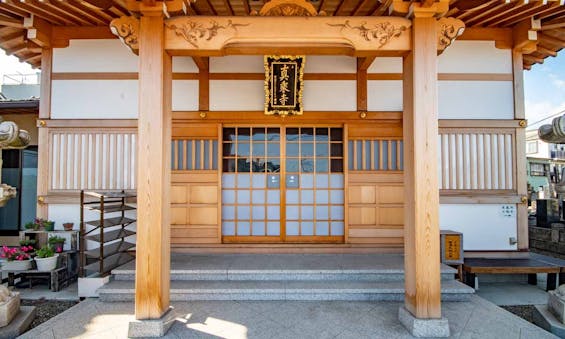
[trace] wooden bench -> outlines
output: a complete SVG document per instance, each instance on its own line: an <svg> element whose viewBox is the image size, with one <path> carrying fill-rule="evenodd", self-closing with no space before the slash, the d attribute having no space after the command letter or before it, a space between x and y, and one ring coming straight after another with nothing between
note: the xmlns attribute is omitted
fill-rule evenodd
<svg viewBox="0 0 565 339"><path fill-rule="evenodd" d="M533 285L537 284L537 273L547 273L547 282L546 289L547 291L556 289L557 285L557 274L560 274L560 279L562 278L561 273L565 273L565 261L558 259L554 261L554 258L538 255L531 255L527 258L516 258L518 259L504 258L491 259L485 258L470 258L466 259L463 265L464 277L464 282L475 289L475 282L476 274L528 274L528 283ZM565 282L563 279L559 281Z"/></svg>

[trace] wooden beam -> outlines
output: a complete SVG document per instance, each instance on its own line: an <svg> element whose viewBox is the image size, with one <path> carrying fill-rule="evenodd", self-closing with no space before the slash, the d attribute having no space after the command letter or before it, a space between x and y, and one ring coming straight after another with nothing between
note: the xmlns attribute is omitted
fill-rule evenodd
<svg viewBox="0 0 565 339"><path fill-rule="evenodd" d="M495 41L495 46L500 49L511 49L513 46L513 38L512 29L508 28L493 28L471 27L467 27L464 31L462 35L457 38L457 40L478 40Z"/></svg>
<svg viewBox="0 0 565 339"><path fill-rule="evenodd" d="M513 175L515 179L517 194L523 197L527 197L526 148L526 128L517 128L515 133L515 147ZM514 115L515 119L525 119L525 102L524 89L523 66L523 60L522 55L519 51L513 50L512 55L513 74L514 108ZM528 223L527 198L517 205L517 238L519 250L528 250L529 246Z"/></svg>
<svg viewBox="0 0 565 339"><path fill-rule="evenodd" d="M37 187L37 217L48 219L48 207L44 202L44 197L48 194L49 188L50 156L49 152L50 146L49 129L46 127L39 127L38 132L38 164ZM51 80L53 51L49 48L42 50L41 59L41 65L42 67L40 89L39 120L50 118L51 106L51 88L52 84Z"/></svg>
<svg viewBox="0 0 565 339"><path fill-rule="evenodd" d="M368 56L370 57L358 58L357 59L357 66L358 70L364 70L366 71L371 65L375 59L377 57L373 56Z"/></svg>
<svg viewBox="0 0 565 339"><path fill-rule="evenodd" d="M171 110L172 58L164 51L164 21L162 15L153 14L140 17L139 46L139 56L140 62L139 77L138 159L137 204L138 208L136 269L135 282L135 319L159 319L168 309L170 301L169 295L170 283L170 183L171 175L170 164L172 119Z"/></svg>
<svg viewBox="0 0 565 339"><path fill-rule="evenodd" d="M199 69L198 79L199 81L199 111L209 111L209 86L210 82L209 61L209 57L193 57L193 58Z"/></svg>
<svg viewBox="0 0 565 339"><path fill-rule="evenodd" d="M513 28L513 40L514 44L513 48L520 51L524 54L527 54L535 52L537 45L538 38L537 31L541 29L541 25L540 20L529 18L531 19L525 20L518 24Z"/></svg>
<svg viewBox="0 0 565 339"><path fill-rule="evenodd" d="M357 111L362 112L367 112L367 88L368 84L367 69L368 65L366 64L367 58L357 58L357 78L356 82L357 86Z"/></svg>
<svg viewBox="0 0 565 339"><path fill-rule="evenodd" d="M557 29L565 27L565 18L561 18L557 19L545 22L542 22L542 25L541 30L546 30Z"/></svg>
<svg viewBox="0 0 565 339"><path fill-rule="evenodd" d="M440 260L439 233L439 193L437 160L438 156L437 138L438 132L437 51L436 21L435 17L415 17L413 21L412 44L413 49L404 59L404 112L403 116L404 154L404 188L405 260L405 308L417 318L441 318Z"/></svg>
<svg viewBox="0 0 565 339"><path fill-rule="evenodd" d="M31 40L36 44L44 48L51 46L52 29L52 25L45 20L35 16L24 19L24 26L27 30L26 35L27 39Z"/></svg>
<svg viewBox="0 0 565 339"><path fill-rule="evenodd" d="M537 48L537 52L549 55L550 56L555 57L557 56L557 52L553 50L551 50L542 46L538 44Z"/></svg>
<svg viewBox="0 0 565 339"><path fill-rule="evenodd" d="M183 16L166 20L166 50L175 55L216 56L230 54L242 54L246 53L261 54L269 49L272 53L294 54L296 52L303 54L317 54L321 51L326 53L362 56L376 55L385 52L400 54L410 49L410 21L404 18L394 17L351 17L345 20L341 17L267 17L255 16L217 17L203 16L191 17ZM377 28L372 28L368 34L361 33L362 27L379 27L384 24L390 33L383 37L377 37ZM190 34L192 24L214 33L209 37ZM276 28L285 26L284 31ZM221 28L215 29L213 26L217 25Z"/></svg>
<svg viewBox="0 0 565 339"><path fill-rule="evenodd" d="M21 20L15 19L10 17L0 16L0 25L2 26L6 26L16 28L21 28L23 27L23 23Z"/></svg>
<svg viewBox="0 0 565 339"><path fill-rule="evenodd" d="M112 34L108 25L104 26L81 26L77 27L65 26L52 26L52 41L53 47L59 47L63 48L69 46L69 41L73 39L113 39L118 38Z"/></svg>
<svg viewBox="0 0 565 339"><path fill-rule="evenodd" d="M543 43L546 44L553 45L559 48L561 48L565 47L565 40L562 40L558 38L551 36L545 33L542 33L538 32L538 40Z"/></svg>

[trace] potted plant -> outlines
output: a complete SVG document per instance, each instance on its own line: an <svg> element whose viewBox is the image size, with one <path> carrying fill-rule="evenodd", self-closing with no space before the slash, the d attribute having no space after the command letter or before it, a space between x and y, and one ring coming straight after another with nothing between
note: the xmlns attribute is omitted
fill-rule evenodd
<svg viewBox="0 0 565 339"><path fill-rule="evenodd" d="M55 221L43 220L43 226L46 232L47 231L53 231L54 229Z"/></svg>
<svg viewBox="0 0 565 339"><path fill-rule="evenodd" d="M2 253L0 254L0 258L6 259L2 266L2 270L18 271L22 271L27 270L31 268L31 256L20 248L3 246L2 249Z"/></svg>
<svg viewBox="0 0 565 339"><path fill-rule="evenodd" d="M38 272L39 271L51 271L57 268L57 264L58 254L56 254L51 246L48 245L44 246L36 252L35 262L36 262Z"/></svg>
<svg viewBox="0 0 565 339"><path fill-rule="evenodd" d="M25 229L29 230L33 230L37 231L39 228L39 224L34 222L35 221L30 221L32 222L29 222L24 225Z"/></svg>
<svg viewBox="0 0 565 339"><path fill-rule="evenodd" d="M35 218L34 221L26 223L24 227L27 229L31 229L36 231L42 229L46 231L53 231L55 222L53 221L48 220L40 218Z"/></svg>
<svg viewBox="0 0 565 339"><path fill-rule="evenodd" d="M29 253L34 251L36 247L36 240L34 239L28 239L24 240L20 240L19 243L21 248L25 251Z"/></svg>
<svg viewBox="0 0 565 339"><path fill-rule="evenodd" d="M57 236L54 236L49 238L48 243L52 246L54 251L58 253L62 252L63 251L63 247L66 240L65 238Z"/></svg>
<svg viewBox="0 0 565 339"><path fill-rule="evenodd" d="M73 229L74 223L70 222L66 222L68 223L63 223L64 230L67 231L72 231Z"/></svg>

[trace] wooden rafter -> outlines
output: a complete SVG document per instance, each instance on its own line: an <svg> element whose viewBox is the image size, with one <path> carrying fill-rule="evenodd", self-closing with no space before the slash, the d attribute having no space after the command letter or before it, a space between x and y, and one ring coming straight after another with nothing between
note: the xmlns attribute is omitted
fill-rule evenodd
<svg viewBox="0 0 565 339"><path fill-rule="evenodd" d="M386 12L387 12L393 1L394 0L384 0L373 12L371 15L374 16L381 16Z"/></svg>
<svg viewBox="0 0 565 339"><path fill-rule="evenodd" d="M508 13L504 16L495 20L490 21L486 26L503 27L507 27L524 20L532 16L532 14L537 13L544 9L551 8L552 4L546 5L548 4L531 4L530 8L526 10L517 10L512 13Z"/></svg>
<svg viewBox="0 0 565 339"><path fill-rule="evenodd" d="M556 46L557 48L561 48L565 47L565 41L550 35L538 32L538 40L544 44Z"/></svg>

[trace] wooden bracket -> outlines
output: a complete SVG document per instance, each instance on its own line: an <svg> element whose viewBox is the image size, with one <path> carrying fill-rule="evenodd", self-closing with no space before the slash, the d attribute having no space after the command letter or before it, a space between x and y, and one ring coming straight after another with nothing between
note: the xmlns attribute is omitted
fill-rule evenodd
<svg viewBox="0 0 565 339"><path fill-rule="evenodd" d="M38 17L32 14L31 17L25 18L23 24L27 31L26 34L26 38L41 47L46 48L51 46L52 34L52 25L45 20Z"/></svg>
<svg viewBox="0 0 565 339"><path fill-rule="evenodd" d="M513 28L513 32L514 50L519 51L524 54L529 54L534 52L537 50L537 46L538 38L537 31L541 30L541 20L537 19L530 18L521 22Z"/></svg>

